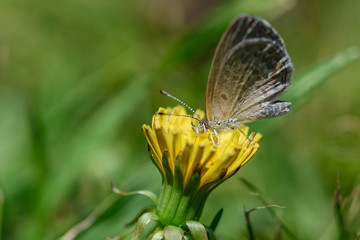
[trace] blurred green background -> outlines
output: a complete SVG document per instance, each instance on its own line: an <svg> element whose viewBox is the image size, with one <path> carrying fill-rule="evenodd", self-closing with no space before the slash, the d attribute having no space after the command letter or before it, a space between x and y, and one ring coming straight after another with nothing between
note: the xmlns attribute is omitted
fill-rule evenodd
<svg viewBox="0 0 360 240"><path fill-rule="evenodd" d="M158 94L163 88L195 108L203 108L206 83L215 46L229 22L239 13L250 13L264 17L275 27L284 39L295 68L294 85L303 78L310 82L321 79L321 88L296 98L296 91L290 91L283 99L294 99L294 109L290 115L252 124L250 129L263 133L264 138L256 156L231 179L223 184L212 193L203 213L202 222L208 225L219 208L224 207L224 213L216 233L223 239L246 239L246 228L243 210L262 205L239 180L240 176L257 186L269 203L287 207L274 210L291 231L300 239L338 239L333 197L336 186L336 172L340 173L341 193L345 196L359 189L360 151L360 60L354 60L357 51L349 47L360 47L360 33L359 28L360 0L333 1L325 0L258 0L228 1L205 0L197 1L185 0L88 1L78 0L48 1L4 0L0 2L0 189L4 192L0 225L2 239L56 239L85 218L96 208L105 203L105 212L75 239L104 239L122 234L130 230L122 225L133 218L138 211L152 202L141 196L122 197L114 196L109 186L112 180L124 191L148 189L158 192L161 182L160 175L149 160L146 142L141 130L142 123L149 124L153 113L160 107L175 106L175 101ZM265 210L257 210L251 214L255 235L260 239L274 239L278 228L275 219ZM358 202L346 223L349 231L360 231ZM283 239L292 239L284 233ZM343 71L336 72L347 64Z"/></svg>

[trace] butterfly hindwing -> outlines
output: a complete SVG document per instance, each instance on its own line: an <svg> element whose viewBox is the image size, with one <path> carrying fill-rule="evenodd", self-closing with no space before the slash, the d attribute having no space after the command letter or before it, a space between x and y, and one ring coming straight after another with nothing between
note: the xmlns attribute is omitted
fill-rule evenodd
<svg viewBox="0 0 360 240"><path fill-rule="evenodd" d="M293 69L283 41L273 28L265 21L259 18L246 15L242 15L235 19L224 34L217 48L208 82L206 100L206 113L209 121L218 121L223 122L229 119L235 120L241 122L245 122L279 115L288 111L288 104L282 104L271 102L274 98L286 90L289 84L291 74Z"/></svg>

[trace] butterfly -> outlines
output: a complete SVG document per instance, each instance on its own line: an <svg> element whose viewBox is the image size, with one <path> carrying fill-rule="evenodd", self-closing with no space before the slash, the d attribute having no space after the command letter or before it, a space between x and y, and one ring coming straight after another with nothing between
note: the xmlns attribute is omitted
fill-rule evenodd
<svg viewBox="0 0 360 240"><path fill-rule="evenodd" d="M206 90L205 105L206 115L204 119L199 120L199 124L192 126L196 132L204 132L208 129L212 130L210 136L215 147L219 145L220 141L217 132L231 130L229 129L240 128L244 123L279 116L288 113L290 109L291 102L273 100L278 96L287 90L290 83L293 67L283 40L272 26L265 20L259 17L248 15L239 15L232 22L222 36L220 41L217 46L211 68ZM163 91L163 94L173 98L183 104L194 112L190 107L180 100ZM217 144L215 144L213 135L217 136Z"/></svg>

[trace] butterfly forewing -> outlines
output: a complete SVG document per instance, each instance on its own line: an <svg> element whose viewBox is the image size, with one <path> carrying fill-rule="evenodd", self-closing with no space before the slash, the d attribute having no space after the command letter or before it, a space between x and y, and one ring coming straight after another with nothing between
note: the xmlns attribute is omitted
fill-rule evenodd
<svg viewBox="0 0 360 240"><path fill-rule="evenodd" d="M225 122L230 119L239 122L245 122L279 115L285 113L289 104L283 104L271 101L286 89L289 84L290 78L293 68L285 48L283 41L273 28L265 21L259 18L247 15L241 15L235 19L223 35L217 48L208 82L206 97L206 114L209 121L214 121Z"/></svg>

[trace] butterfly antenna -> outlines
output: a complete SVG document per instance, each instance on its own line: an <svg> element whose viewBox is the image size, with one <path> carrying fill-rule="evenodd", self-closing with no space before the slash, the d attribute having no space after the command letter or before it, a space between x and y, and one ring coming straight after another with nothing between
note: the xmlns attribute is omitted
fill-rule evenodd
<svg viewBox="0 0 360 240"><path fill-rule="evenodd" d="M169 97L175 100L183 105L191 111L201 120L201 117L189 106L184 102L181 100L171 95L165 91L164 90L160 90L160 93Z"/></svg>
<svg viewBox="0 0 360 240"><path fill-rule="evenodd" d="M201 121L202 120L195 117L188 115L177 114L167 113L162 112L158 112L155 114L160 115L173 116L182 117L186 117L197 120L197 121Z"/></svg>

